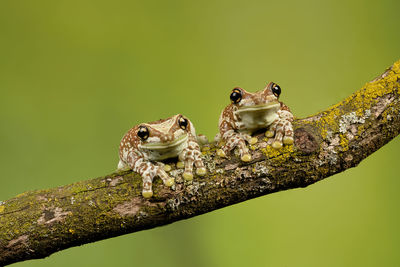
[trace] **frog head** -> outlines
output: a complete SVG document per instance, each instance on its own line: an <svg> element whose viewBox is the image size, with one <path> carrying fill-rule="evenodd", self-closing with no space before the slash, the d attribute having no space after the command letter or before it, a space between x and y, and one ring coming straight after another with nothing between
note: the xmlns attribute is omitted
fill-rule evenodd
<svg viewBox="0 0 400 267"><path fill-rule="evenodd" d="M146 159L151 160L161 160L178 156L187 145L189 135L194 133L194 127L188 119L180 114L178 114L169 118L153 122L140 124L136 126L136 133L138 141L137 148L144 154Z"/></svg>
<svg viewBox="0 0 400 267"><path fill-rule="evenodd" d="M241 88L237 87L232 90L230 97L231 102L235 107L234 113L243 124L243 128L251 132L255 130L269 126L273 122L278 118L277 112L280 108L280 103L278 100L281 90L280 86L275 83L271 82L263 89L254 93L248 92Z"/></svg>

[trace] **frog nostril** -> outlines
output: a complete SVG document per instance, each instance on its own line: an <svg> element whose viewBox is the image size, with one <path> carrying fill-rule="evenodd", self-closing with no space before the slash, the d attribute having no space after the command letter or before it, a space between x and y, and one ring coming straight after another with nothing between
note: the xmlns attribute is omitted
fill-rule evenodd
<svg viewBox="0 0 400 267"><path fill-rule="evenodd" d="M162 137L162 142L169 142L173 140L173 139L172 135L168 134Z"/></svg>

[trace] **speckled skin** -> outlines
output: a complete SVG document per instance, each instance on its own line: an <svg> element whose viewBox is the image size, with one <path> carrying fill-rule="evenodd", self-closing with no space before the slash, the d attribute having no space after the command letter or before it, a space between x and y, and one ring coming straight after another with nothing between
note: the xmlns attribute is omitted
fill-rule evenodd
<svg viewBox="0 0 400 267"><path fill-rule="evenodd" d="M292 122L294 118L288 107L278 100L280 92L280 87L278 95L273 89L277 84L270 82L263 90L251 93L241 88L236 88L231 92L237 92L241 95L241 99L236 103L232 103L225 108L222 112L219 121L219 133L216 140L221 139L226 143L222 147L221 155L223 156L228 153L236 147L238 147L242 160L247 161L252 160L247 147L246 142L252 142L251 134L260 129L267 129L266 137L275 137L272 146L279 149L284 144L293 144L293 133Z"/></svg>
<svg viewBox="0 0 400 267"><path fill-rule="evenodd" d="M192 123L184 116L178 114L169 118L153 122L139 124L128 131L122 139L120 143L119 153L120 161L118 165L118 169L124 169L129 168L140 174L143 178L143 186L142 195L147 198L152 196L152 181L155 176L159 176L163 181L165 185L170 186L174 185L174 179L169 177L164 168L164 164L160 161L169 158L178 157L184 164L185 169L183 175L186 180L191 180L193 177L193 164L196 166L198 175L204 175L206 172L201 156L200 148L197 141L196 136L195 129ZM144 127L147 129L148 136L145 140L139 137L137 132ZM186 121L186 126L182 127L181 121Z"/></svg>

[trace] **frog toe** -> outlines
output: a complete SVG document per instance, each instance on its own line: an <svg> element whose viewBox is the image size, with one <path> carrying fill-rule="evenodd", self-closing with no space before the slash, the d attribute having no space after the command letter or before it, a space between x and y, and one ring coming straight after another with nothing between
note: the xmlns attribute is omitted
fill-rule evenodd
<svg viewBox="0 0 400 267"><path fill-rule="evenodd" d="M252 145L256 144L258 141L259 140L255 137L254 137L249 140L249 144Z"/></svg>
<svg viewBox="0 0 400 267"><path fill-rule="evenodd" d="M241 158L242 161L247 162L251 161L252 159L251 155L249 154L244 154Z"/></svg>
<svg viewBox="0 0 400 267"><path fill-rule="evenodd" d="M275 149L279 149L283 146L282 142L278 141L274 141L272 144L272 147Z"/></svg>
<svg viewBox="0 0 400 267"><path fill-rule="evenodd" d="M142 195L144 198L148 198L147 199L152 197L153 196L153 192L151 191L142 191Z"/></svg>
<svg viewBox="0 0 400 267"><path fill-rule="evenodd" d="M178 167L176 168L183 169L184 167L184 162L182 161L178 161L176 165Z"/></svg>
<svg viewBox="0 0 400 267"><path fill-rule="evenodd" d="M166 180L165 179L164 183L166 186L170 187L175 184L175 182L174 178L170 178Z"/></svg>
<svg viewBox="0 0 400 267"><path fill-rule="evenodd" d="M168 164L165 164L163 167L164 171L168 172L171 171L172 167Z"/></svg>
<svg viewBox="0 0 400 267"><path fill-rule="evenodd" d="M189 181L193 180L193 174L189 172L184 172L183 174L183 178L187 181Z"/></svg>
<svg viewBox="0 0 400 267"><path fill-rule="evenodd" d="M289 136L285 136L283 139L283 144L290 145L294 143L294 141L293 137Z"/></svg>
<svg viewBox="0 0 400 267"><path fill-rule="evenodd" d="M269 130L265 132L265 136L269 138L273 137L275 134L275 132L270 130Z"/></svg>
<svg viewBox="0 0 400 267"><path fill-rule="evenodd" d="M196 169L196 174L200 176L204 176L206 173L206 168L205 167L201 167Z"/></svg>
<svg viewBox="0 0 400 267"><path fill-rule="evenodd" d="M221 149L218 149L217 151L217 155L220 157L226 157L226 156L225 152Z"/></svg>

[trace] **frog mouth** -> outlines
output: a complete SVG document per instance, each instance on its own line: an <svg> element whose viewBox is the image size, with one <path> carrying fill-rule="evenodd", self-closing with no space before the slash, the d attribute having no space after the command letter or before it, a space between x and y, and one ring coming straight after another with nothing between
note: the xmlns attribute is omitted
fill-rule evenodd
<svg viewBox="0 0 400 267"><path fill-rule="evenodd" d="M187 141L188 137L188 135L187 134L183 134L174 140L169 142L157 142L145 144L142 145L142 148L146 149L155 150L167 150L175 148L180 146Z"/></svg>
<svg viewBox="0 0 400 267"><path fill-rule="evenodd" d="M239 113L255 112L260 111L258 112L263 112L271 110L272 111L276 111L279 109L280 105L280 103L276 101L272 102L271 102L264 104L259 105L247 106L239 107L237 111Z"/></svg>

